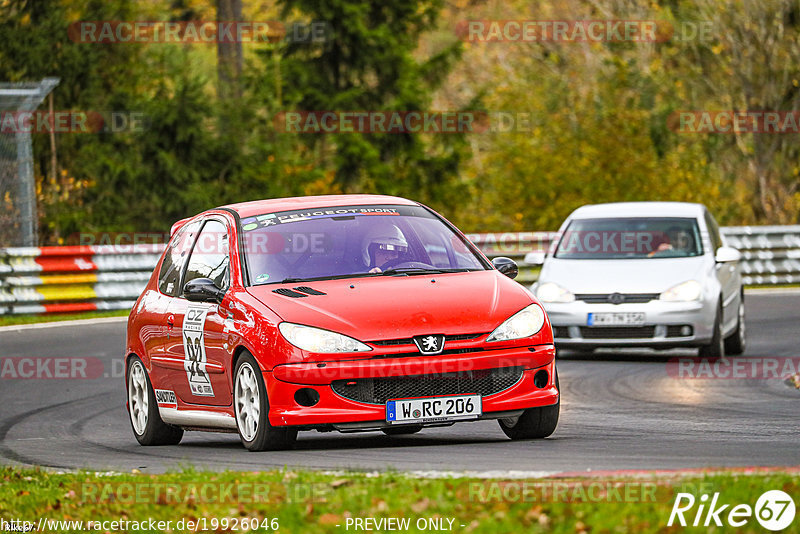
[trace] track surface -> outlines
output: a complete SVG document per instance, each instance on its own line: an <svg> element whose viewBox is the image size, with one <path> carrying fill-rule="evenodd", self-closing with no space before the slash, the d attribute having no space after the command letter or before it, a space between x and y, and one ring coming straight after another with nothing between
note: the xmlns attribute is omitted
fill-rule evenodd
<svg viewBox="0 0 800 534"><path fill-rule="evenodd" d="M451 427L424 430L418 435L391 438L380 434L301 433L294 451L250 453L243 449L236 435L188 432L179 446L144 448L134 440L124 405L125 397L121 361L124 345L124 321L75 326L0 332L0 358L78 356L102 359L105 375L95 379L0 379L0 463L45 465L50 467L159 472L190 465L214 469L252 470L288 466L330 469L386 469L421 471L519 471L545 473L627 469L664 469L758 465L769 466L800 465L800 391L788 387L782 380L691 380L675 378L668 373L668 359L693 352L603 351L588 356L565 352L560 354L559 371L563 397L560 425L551 439L515 443L506 439L495 421L458 424ZM798 356L800 325L800 293L785 294L751 294L747 296L748 357Z"/></svg>

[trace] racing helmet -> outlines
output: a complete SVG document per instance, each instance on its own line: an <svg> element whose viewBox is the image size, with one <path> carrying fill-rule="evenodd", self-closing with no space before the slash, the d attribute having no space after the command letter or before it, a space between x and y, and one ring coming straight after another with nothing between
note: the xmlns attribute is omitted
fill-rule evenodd
<svg viewBox="0 0 800 534"><path fill-rule="evenodd" d="M392 223L387 225L379 225L368 230L363 239L362 244L363 260L366 266L372 266L375 257L375 253L379 250L390 251L395 251L399 254L405 253L408 249L408 244L406 239L401 230Z"/></svg>

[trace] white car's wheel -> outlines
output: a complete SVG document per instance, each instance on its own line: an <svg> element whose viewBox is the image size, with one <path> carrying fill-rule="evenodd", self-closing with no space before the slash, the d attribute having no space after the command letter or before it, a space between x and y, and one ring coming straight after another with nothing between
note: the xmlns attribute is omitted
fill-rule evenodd
<svg viewBox="0 0 800 534"><path fill-rule="evenodd" d="M725 350L726 354L739 355L745 351L746 347L746 337L745 314L744 295L742 291L739 306L737 312L737 325L735 330L729 337L725 339Z"/></svg>
<svg viewBox="0 0 800 534"><path fill-rule="evenodd" d="M725 356L725 341L722 334L722 315L721 302L716 314L713 327L713 335L708 345L700 347L699 356L711 358L720 358Z"/></svg>
<svg viewBox="0 0 800 534"><path fill-rule="evenodd" d="M138 442L142 445L169 445L179 443L183 435L183 429L164 423L160 417L153 389L142 361L135 356L129 359L127 377L128 408L133 432Z"/></svg>
<svg viewBox="0 0 800 534"><path fill-rule="evenodd" d="M296 439L297 431L289 428L272 427L269 422L268 417L269 407L266 390L259 366L251 354L246 351L239 359L236 366L234 385L234 407L237 426L242 443L249 451L278 450L290 448Z"/></svg>

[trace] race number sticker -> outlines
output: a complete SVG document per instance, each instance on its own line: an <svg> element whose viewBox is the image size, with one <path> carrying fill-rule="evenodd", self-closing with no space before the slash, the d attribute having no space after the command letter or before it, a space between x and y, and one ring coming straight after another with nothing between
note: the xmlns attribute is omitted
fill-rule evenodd
<svg viewBox="0 0 800 534"><path fill-rule="evenodd" d="M208 308L189 306L183 324L183 342L185 354L184 366L192 394L196 396L215 396L206 367L207 360L204 343L204 334L203 330Z"/></svg>

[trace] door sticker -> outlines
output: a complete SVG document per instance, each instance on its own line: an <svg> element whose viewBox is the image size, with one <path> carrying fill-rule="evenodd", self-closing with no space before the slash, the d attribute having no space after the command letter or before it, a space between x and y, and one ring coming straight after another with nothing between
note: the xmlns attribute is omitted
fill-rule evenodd
<svg viewBox="0 0 800 534"><path fill-rule="evenodd" d="M215 396L206 367L207 360L204 343L204 325L208 308L190 306L187 311L183 325L183 342L185 354L184 366L192 394L196 396Z"/></svg>

